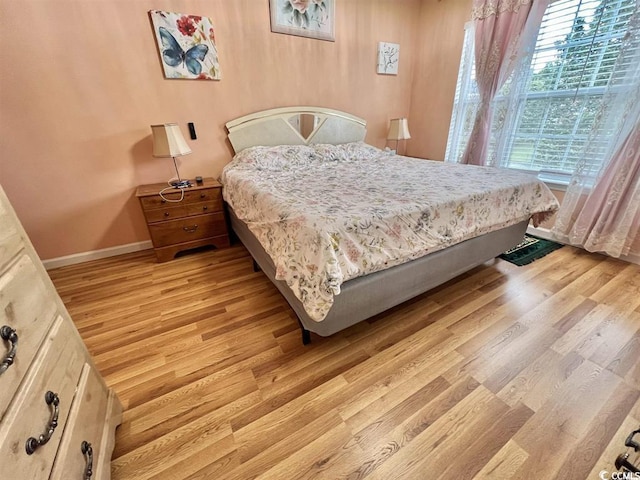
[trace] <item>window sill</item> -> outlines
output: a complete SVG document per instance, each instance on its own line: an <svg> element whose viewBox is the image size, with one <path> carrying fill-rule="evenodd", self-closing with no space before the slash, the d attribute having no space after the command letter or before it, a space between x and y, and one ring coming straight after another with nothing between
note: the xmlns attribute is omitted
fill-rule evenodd
<svg viewBox="0 0 640 480"><path fill-rule="evenodd" d="M567 190L568 184L564 183L562 183L541 179L549 188L553 190L565 192Z"/></svg>
<svg viewBox="0 0 640 480"><path fill-rule="evenodd" d="M510 167L506 167L509 169L515 171L528 173L537 176L537 178L543 182L550 188L557 191L566 191L571 179L571 174L543 170L539 171L535 171Z"/></svg>
<svg viewBox="0 0 640 480"><path fill-rule="evenodd" d="M550 188L554 190L561 191L566 191L570 180L570 176L566 174L561 174L552 172L540 171L537 176L542 181Z"/></svg>

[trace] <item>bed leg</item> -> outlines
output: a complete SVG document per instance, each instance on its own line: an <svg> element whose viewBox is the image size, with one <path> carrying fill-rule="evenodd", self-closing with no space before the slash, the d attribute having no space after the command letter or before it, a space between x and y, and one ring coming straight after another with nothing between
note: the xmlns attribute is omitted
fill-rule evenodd
<svg viewBox="0 0 640 480"><path fill-rule="evenodd" d="M302 341L303 345L307 345L311 343L311 338L310 331L307 330L302 327L301 326L302 337Z"/></svg>
<svg viewBox="0 0 640 480"><path fill-rule="evenodd" d="M296 316L297 320L301 330L302 337L302 341L303 345L307 345L311 343L311 338L310 331L305 328L299 317Z"/></svg>
<svg viewBox="0 0 640 480"><path fill-rule="evenodd" d="M252 259L253 263L253 271L256 272L260 272L261 270L260 266L258 264L255 259Z"/></svg>

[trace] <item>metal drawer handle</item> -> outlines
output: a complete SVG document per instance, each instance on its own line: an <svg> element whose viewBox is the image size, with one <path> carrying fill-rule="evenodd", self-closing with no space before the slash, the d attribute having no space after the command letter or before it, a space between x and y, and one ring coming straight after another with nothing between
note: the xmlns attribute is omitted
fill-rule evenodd
<svg viewBox="0 0 640 480"><path fill-rule="evenodd" d="M58 425L59 407L59 398L57 394L50 391L47 391L45 395L45 401L48 406L53 406L53 410L50 422L45 433L40 435L38 439L31 437L26 440L26 451L28 455L33 454L37 448L45 444L49 441Z"/></svg>
<svg viewBox="0 0 640 480"><path fill-rule="evenodd" d="M198 226L196 223L195 225L188 227L183 227L183 229L185 232L192 233L196 231L198 227Z"/></svg>
<svg viewBox="0 0 640 480"><path fill-rule="evenodd" d="M639 444L633 440L634 436L639 433L640 433L640 429L631 432L629 436L627 438L625 442L625 446L633 448L636 453L640 450L640 444Z"/></svg>
<svg viewBox="0 0 640 480"><path fill-rule="evenodd" d="M90 480L93 473L92 469L93 463L93 452L92 448L91 443L86 441L81 442L81 450L82 454L86 457L86 466L83 478L83 480Z"/></svg>
<svg viewBox="0 0 640 480"><path fill-rule="evenodd" d="M634 465L628 460L629 456L628 452L624 454L620 454L615 461L615 466L617 470L627 471L633 473L640 473L640 469ZM633 477L628 477L631 478Z"/></svg>
<svg viewBox="0 0 640 480"><path fill-rule="evenodd" d="M18 336L15 330L8 326L6 324L0 328L0 336L2 339L11 343L11 347L9 351L4 358L0 364L0 375L6 371L13 363L16 355L18 343Z"/></svg>

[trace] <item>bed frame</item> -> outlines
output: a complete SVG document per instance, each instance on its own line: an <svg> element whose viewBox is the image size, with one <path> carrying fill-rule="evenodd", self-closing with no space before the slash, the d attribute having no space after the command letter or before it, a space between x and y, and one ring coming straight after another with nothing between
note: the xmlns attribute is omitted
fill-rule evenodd
<svg viewBox="0 0 640 480"><path fill-rule="evenodd" d="M341 293L335 297L333 306L324 321L316 322L307 315L302 304L295 296L284 281L276 280L274 263L244 222L239 219L231 207L227 204L233 230L252 256L255 262L280 291L296 314L301 325L303 344L310 343L310 331L322 336L329 336L348 327L419 295L493 258L521 242L528 225L527 221L471 239L404 264L347 281L341 287ZM239 118L226 124L229 131L228 137L236 152L255 145L275 146L285 144L304 145L318 143L337 144L364 140L366 132L366 122L362 119L340 111L317 107L289 107L263 111Z"/></svg>

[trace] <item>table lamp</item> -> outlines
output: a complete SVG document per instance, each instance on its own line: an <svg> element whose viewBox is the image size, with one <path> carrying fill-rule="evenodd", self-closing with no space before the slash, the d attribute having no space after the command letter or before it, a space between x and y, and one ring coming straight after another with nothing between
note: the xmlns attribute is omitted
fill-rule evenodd
<svg viewBox="0 0 640 480"><path fill-rule="evenodd" d="M408 122L406 118L394 118L396 119L391 119L388 133L387 140L396 140L396 150L398 149L398 145L400 140L405 140L411 138L410 133L408 127Z"/></svg>
<svg viewBox="0 0 640 480"><path fill-rule="evenodd" d="M173 158L174 165L178 179L169 183L175 188L186 188L192 186L190 180L181 180L175 157L189 154L193 152L186 143L179 127L176 123L167 123L169 124L151 125L153 137L153 157L169 157Z"/></svg>

